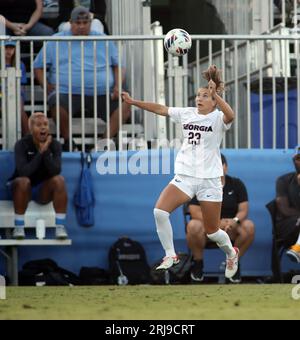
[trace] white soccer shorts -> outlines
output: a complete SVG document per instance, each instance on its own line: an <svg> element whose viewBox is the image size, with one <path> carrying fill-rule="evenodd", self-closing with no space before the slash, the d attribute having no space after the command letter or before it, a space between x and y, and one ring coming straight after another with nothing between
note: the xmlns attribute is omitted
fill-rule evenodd
<svg viewBox="0 0 300 340"><path fill-rule="evenodd" d="M223 189L221 179L221 177L213 178L197 178L189 176L181 175L176 175L170 183L176 186L180 190L190 197L192 199L195 195L199 201L222 202L223 196Z"/></svg>

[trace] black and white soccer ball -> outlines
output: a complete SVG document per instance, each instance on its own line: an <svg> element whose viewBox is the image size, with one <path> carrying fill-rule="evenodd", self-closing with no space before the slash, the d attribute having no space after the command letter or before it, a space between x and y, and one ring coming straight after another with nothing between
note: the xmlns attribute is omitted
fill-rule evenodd
<svg viewBox="0 0 300 340"><path fill-rule="evenodd" d="M169 31L166 35L164 41L164 45L167 52L175 56L182 56L186 54L188 52L192 45L192 40L189 34L189 33L182 29L178 28Z"/></svg>

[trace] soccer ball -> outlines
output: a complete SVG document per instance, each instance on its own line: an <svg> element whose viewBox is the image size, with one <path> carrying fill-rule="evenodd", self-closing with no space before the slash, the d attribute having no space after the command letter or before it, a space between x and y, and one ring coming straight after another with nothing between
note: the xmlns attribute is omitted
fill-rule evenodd
<svg viewBox="0 0 300 340"><path fill-rule="evenodd" d="M177 28L169 31L166 35L164 41L164 45L167 52L175 56L182 56L186 54L191 47L192 45L192 40L190 36L186 31L182 29Z"/></svg>

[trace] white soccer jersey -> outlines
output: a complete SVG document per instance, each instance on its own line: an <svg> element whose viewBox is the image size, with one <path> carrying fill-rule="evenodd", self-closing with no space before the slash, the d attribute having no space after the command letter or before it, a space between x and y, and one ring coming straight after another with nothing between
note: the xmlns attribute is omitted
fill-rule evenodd
<svg viewBox="0 0 300 340"><path fill-rule="evenodd" d="M220 153L220 146L224 132L230 128L231 123L225 124L223 120L224 115L222 111L216 110L206 115L199 114L197 108L190 107L188 108L169 108L168 114L173 121L182 125L184 139L183 144L176 158L175 165L175 174L184 175L200 178L215 178L223 175L223 170Z"/></svg>

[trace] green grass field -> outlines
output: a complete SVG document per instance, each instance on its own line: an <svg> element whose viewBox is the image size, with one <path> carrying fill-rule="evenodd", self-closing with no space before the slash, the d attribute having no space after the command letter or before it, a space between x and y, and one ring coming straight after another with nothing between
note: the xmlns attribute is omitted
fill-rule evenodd
<svg viewBox="0 0 300 340"><path fill-rule="evenodd" d="M213 319L300 319L300 300L292 299L291 292L294 285L244 285L194 285L152 286L110 286L88 287L8 287L6 300L0 300L0 319L65 319L142 320L190 320Z"/></svg>

